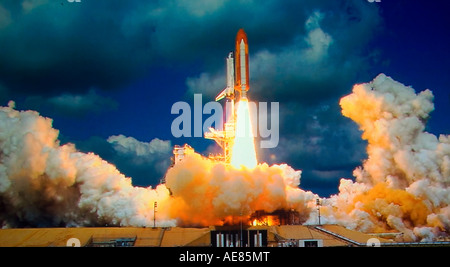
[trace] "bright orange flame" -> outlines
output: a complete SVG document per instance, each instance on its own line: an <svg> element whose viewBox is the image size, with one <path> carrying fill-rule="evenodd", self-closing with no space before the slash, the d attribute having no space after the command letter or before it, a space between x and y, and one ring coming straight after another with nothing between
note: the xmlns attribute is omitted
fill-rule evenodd
<svg viewBox="0 0 450 267"><path fill-rule="evenodd" d="M278 219L273 216L269 215L261 218L259 218L252 220L250 224L253 226L271 226L279 224Z"/></svg>
<svg viewBox="0 0 450 267"><path fill-rule="evenodd" d="M240 168L244 166L250 169L256 168L257 163L252 126L249 109L249 105L248 101L245 97L238 102L238 106L236 114L236 133L234 142L232 150L231 161L231 165L236 168Z"/></svg>

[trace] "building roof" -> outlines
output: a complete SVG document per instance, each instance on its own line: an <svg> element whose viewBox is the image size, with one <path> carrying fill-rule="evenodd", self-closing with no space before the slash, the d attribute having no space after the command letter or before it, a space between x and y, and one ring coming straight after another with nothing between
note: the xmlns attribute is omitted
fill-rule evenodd
<svg viewBox="0 0 450 267"><path fill-rule="evenodd" d="M314 227L317 230L331 235L342 240L346 241L351 244L358 245L366 245L370 238L371 240L374 236L360 232L348 229L342 226L338 225L322 225ZM388 243L395 243L391 240L379 237L375 237L381 244Z"/></svg>
<svg viewBox="0 0 450 267"><path fill-rule="evenodd" d="M280 240L323 240L323 246L346 246L349 244L344 241L340 239L324 233L317 231L312 227L301 225L285 225L281 226L273 226L273 230L276 234Z"/></svg>
<svg viewBox="0 0 450 267"><path fill-rule="evenodd" d="M38 228L4 229L0 229L0 246L15 247L13 246L28 247L55 246L66 246L69 239L74 238L79 240L81 246L96 244L100 245L105 244L105 245L118 240L122 242L131 242L133 246L159 247L196 246L211 246L211 231L220 230L236 230L240 228L239 226L218 227L212 226L208 228L183 228L179 227L159 228L117 227L94 227L72 228ZM280 226L254 226L250 227L246 226L244 230L267 230L267 237L268 245L275 245L279 242L294 240L323 240L323 246L334 246L365 245L368 240L373 236L344 228L344 227L336 225L306 226L307 225L284 225ZM380 243L388 243L393 241L377 237Z"/></svg>
<svg viewBox="0 0 450 267"><path fill-rule="evenodd" d="M66 246L69 238L77 238L80 242L80 246L85 246L92 242L105 242L109 240L120 239L134 239L134 246L161 246L165 247L188 246L209 246L210 240L209 228L182 228L178 227L166 228L149 228L127 227L84 227L82 228L36 228L14 229L4 229L0 230L0 246L5 247L30 247L53 246Z"/></svg>
<svg viewBox="0 0 450 267"><path fill-rule="evenodd" d="M163 247L188 246L210 246L210 232L209 228L185 228L175 227L173 228L168 228L164 233L161 245Z"/></svg>

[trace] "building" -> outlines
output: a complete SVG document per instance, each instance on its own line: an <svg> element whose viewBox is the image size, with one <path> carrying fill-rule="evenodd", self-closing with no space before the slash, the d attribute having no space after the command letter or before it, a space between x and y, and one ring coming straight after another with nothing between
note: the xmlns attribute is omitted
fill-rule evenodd
<svg viewBox="0 0 450 267"><path fill-rule="evenodd" d="M0 229L0 247L54 247L75 246L98 247L224 247L252 247L328 247L393 246L450 246L450 241L420 242L399 243L389 239L348 229L338 225L289 225L267 226L236 226L213 226L202 228L163 227L152 228L128 227L92 227L70 228L36 228Z"/></svg>
<svg viewBox="0 0 450 267"><path fill-rule="evenodd" d="M127 227L92 227L70 228L38 228L0 229L0 247L39 247L86 246L99 247L112 246L119 247L123 246L146 247L238 247L242 246L249 247L322 247L357 246L366 246L368 240L374 236L350 230L338 225L324 225L318 226L306 225L256 226L212 226L204 228L161 227L153 228ZM382 238L378 238L381 244L393 243L393 241Z"/></svg>

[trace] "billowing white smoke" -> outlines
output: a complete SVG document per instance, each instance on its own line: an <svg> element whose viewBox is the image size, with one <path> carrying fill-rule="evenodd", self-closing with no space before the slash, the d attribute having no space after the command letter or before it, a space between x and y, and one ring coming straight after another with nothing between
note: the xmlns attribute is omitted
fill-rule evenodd
<svg viewBox="0 0 450 267"><path fill-rule="evenodd" d="M147 188L133 187L130 179L121 174L114 166L106 162L95 154L78 152L72 144L60 145L58 139L58 131L52 128L52 120L41 116L35 111L18 111L14 109L14 103L10 102L8 107L0 107L0 220L4 227L13 226L104 225L134 225L138 226L149 225L153 224L153 202L160 201L163 211L165 200L170 197L168 190L162 185L155 189ZM168 218L164 213L160 213L158 219L159 225L174 225L175 221Z"/></svg>
<svg viewBox="0 0 450 267"><path fill-rule="evenodd" d="M35 111L18 111L14 109L14 102L7 107L0 107L0 220L4 227L37 226L113 225L130 226L154 226L154 203L157 202L156 222L158 226L223 224L230 221L231 216L247 218L258 209L270 212L280 209L296 209L304 222L308 218L312 204L317 195L299 189L301 171L296 171L284 164L271 166L262 164L253 169L239 170L205 158L196 153L186 157L184 161L169 169L166 176L167 184L158 185L155 189L132 186L131 179L121 174L116 168L93 153L81 153L71 144L60 145L58 138L58 131L52 128L52 120L41 116ZM130 142L136 145L136 140L120 136L112 137L107 141ZM150 144L144 150L156 148Z"/></svg>
<svg viewBox="0 0 450 267"><path fill-rule="evenodd" d="M351 94L341 99L342 114L355 121L363 132L362 138L368 141L367 153L369 157L354 172L356 183L342 178L338 194L325 201L330 206L323 208L329 222L337 222L352 228L368 231L398 231L403 232L406 240L429 240L450 231L450 136L446 135L435 136L424 131L429 114L434 109L432 92L428 90L416 94L414 90L380 73L371 83L355 85Z"/></svg>

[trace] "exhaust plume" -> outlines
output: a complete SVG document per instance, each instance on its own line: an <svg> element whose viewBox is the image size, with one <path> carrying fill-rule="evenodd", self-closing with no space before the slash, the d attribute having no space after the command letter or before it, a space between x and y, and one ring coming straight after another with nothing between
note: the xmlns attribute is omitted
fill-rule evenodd
<svg viewBox="0 0 450 267"><path fill-rule="evenodd" d="M114 165L108 163L93 153L78 152L73 144L60 145L58 138L59 132L52 127L52 119L41 117L36 111L16 111L11 101L9 107L0 107L0 206L2 211L0 217L3 227L76 226L111 225L130 226L153 226L154 202L157 202L158 209L156 213L157 226L194 225L205 225L229 223L233 215L245 219L257 210L274 211L278 209L296 209L302 215L303 221L307 220L310 208L310 203L317 195L299 189L301 171L296 171L284 164L271 166L263 164L251 170L239 170L205 158L195 153L168 170L166 177L167 184L158 185L155 189L132 186L131 180L119 172Z"/></svg>
<svg viewBox="0 0 450 267"><path fill-rule="evenodd" d="M450 227L450 136L446 135L435 136L425 131L425 125L430 113L434 108L432 92L428 89L416 94L413 88L404 85L381 73L370 83L354 85L352 94L341 99L342 114L356 122L363 132L362 138L368 141L367 151L368 155L362 166L354 170L355 182L342 178L338 194L328 199L329 207L324 213L328 214L329 221L343 224L351 228L369 232L396 231L404 232L404 240L430 240L440 235L448 234Z"/></svg>
<svg viewBox="0 0 450 267"><path fill-rule="evenodd" d="M254 141L254 137L251 120L256 118L251 118L250 114L250 110L248 101L246 98L240 100L237 104L237 112L236 116L237 120L236 125L236 133L232 150L231 161L231 165L237 168L241 168L241 165L251 169L257 165L257 160Z"/></svg>
<svg viewBox="0 0 450 267"><path fill-rule="evenodd" d="M306 192L298 187L300 182L301 171L296 171L286 164L269 166L265 163L257 165L254 169L239 169L201 157L199 154L192 154L169 170L166 176L166 184L173 194L172 211L172 216L177 217L182 225L215 225L224 223L233 223L233 217L240 217L244 220L257 210L263 210L269 213L281 209L288 210L293 209L299 212L302 221L306 221L317 195L310 192Z"/></svg>
<svg viewBox="0 0 450 267"><path fill-rule="evenodd" d="M52 127L52 120L41 116L35 111L18 111L14 109L14 103L10 102L7 107L0 107L0 206L1 210L0 219L3 227L62 226L123 225L131 225L140 226L151 225L153 220L153 201L158 201L162 210L166 210L165 204L170 194L163 184L155 189L149 188L132 187L131 179L121 174L116 168L93 153L84 153L78 152L73 144L60 145L58 138L59 132ZM160 225L175 225L175 221L162 213L158 213Z"/></svg>

